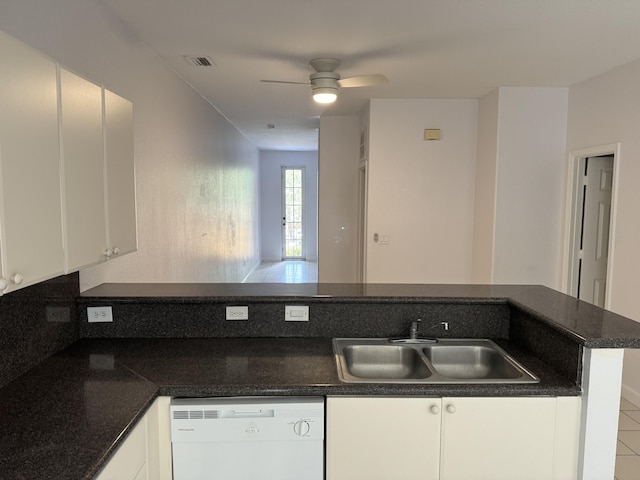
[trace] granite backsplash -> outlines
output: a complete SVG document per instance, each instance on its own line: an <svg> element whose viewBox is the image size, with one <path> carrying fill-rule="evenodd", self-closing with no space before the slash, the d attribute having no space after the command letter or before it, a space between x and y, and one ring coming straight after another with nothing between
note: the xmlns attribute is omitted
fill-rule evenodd
<svg viewBox="0 0 640 480"><path fill-rule="evenodd" d="M0 389L51 355L65 348L79 339L78 319L76 302L79 295L79 277L76 273L49 280L5 295L0 297Z"/></svg>
<svg viewBox="0 0 640 480"><path fill-rule="evenodd" d="M420 334L424 336L445 337L473 337L508 338L509 330L510 309L506 302L476 304L466 303L433 303L416 301L401 303L369 301L365 303L342 301L337 303L331 298L294 300L239 302L249 308L249 320L229 321L225 320L225 306L234 304L218 300L168 301L155 302L143 301L123 301L101 302L94 299L83 298L79 300L80 333L83 338L199 338L222 337L393 337L408 335L411 321L421 319ZM114 322L110 323L87 323L86 306L112 306ZM284 321L285 305L309 305L309 322ZM440 323L445 320L450 328L446 331Z"/></svg>

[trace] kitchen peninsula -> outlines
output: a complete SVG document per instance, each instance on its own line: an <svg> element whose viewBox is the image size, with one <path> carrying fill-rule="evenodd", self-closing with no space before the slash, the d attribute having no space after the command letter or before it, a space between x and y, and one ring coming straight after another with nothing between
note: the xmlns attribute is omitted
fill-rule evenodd
<svg viewBox="0 0 640 480"><path fill-rule="evenodd" d="M3 427L0 437L0 468L6 478L90 479L96 475L157 397L276 395L432 397L550 397L579 399L578 478L604 479L603 472L613 471L623 348L640 348L640 325L633 321L540 286L299 284L103 284L78 296L72 301L77 312L76 335L70 345L48 357L0 389L0 405ZM330 339L337 337L393 337L406 335L409 324L420 317L425 336L463 338L490 338L540 378L540 383L516 384L349 384L339 381ZM87 307L112 307L113 322L88 322ZM309 321L284 321L285 306L309 306ZM248 320L225 320L226 306L248 306ZM436 326L445 319L451 328L445 331Z"/></svg>

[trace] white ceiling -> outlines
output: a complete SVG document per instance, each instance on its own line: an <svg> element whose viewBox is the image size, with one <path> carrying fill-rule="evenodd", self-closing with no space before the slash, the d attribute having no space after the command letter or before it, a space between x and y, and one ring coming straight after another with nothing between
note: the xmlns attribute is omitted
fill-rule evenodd
<svg viewBox="0 0 640 480"><path fill-rule="evenodd" d="M478 98L499 86L565 87L640 58L640 0L99 0L252 141L259 149L316 150L319 115L356 115L369 98ZM338 72L344 77L381 72L389 79L388 85L341 90L336 104L324 108L313 103L309 86L261 83L260 78L306 82L312 71L307 61L321 56L343 60ZM209 68L191 66L182 56L210 56L216 65ZM274 130L267 129L267 124L276 125Z"/></svg>

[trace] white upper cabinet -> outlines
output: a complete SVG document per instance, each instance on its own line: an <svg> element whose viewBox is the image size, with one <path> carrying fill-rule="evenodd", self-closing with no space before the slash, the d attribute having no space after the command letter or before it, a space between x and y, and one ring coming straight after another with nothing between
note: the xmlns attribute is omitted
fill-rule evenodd
<svg viewBox="0 0 640 480"><path fill-rule="evenodd" d="M57 88L57 77L56 64L29 47L0 32L0 248L2 259L2 280L0 284L4 293L62 274L64 270L64 257L62 233Z"/></svg>
<svg viewBox="0 0 640 480"><path fill-rule="evenodd" d="M60 67L52 60L0 31L0 295L137 250L132 103Z"/></svg>
<svg viewBox="0 0 640 480"><path fill-rule="evenodd" d="M133 106L131 102L107 90L104 90L104 129L106 169L107 223L107 235L108 257L122 255L137 250L136 212L133 128Z"/></svg>
<svg viewBox="0 0 640 480"><path fill-rule="evenodd" d="M61 147L63 171L63 212L66 250L66 272L76 271L81 268L105 261L106 239L105 194L102 88L64 69L60 69L60 117Z"/></svg>

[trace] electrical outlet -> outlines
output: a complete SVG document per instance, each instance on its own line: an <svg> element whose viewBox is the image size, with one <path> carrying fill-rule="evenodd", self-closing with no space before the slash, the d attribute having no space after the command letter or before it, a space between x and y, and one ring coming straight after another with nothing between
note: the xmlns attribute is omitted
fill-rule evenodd
<svg viewBox="0 0 640 480"><path fill-rule="evenodd" d="M248 312L248 306L226 306L226 320L248 320L249 317Z"/></svg>
<svg viewBox="0 0 640 480"><path fill-rule="evenodd" d="M112 309L111 305L106 307L87 307L87 315L89 323L98 323L113 322Z"/></svg>
<svg viewBox="0 0 640 480"><path fill-rule="evenodd" d="M309 306L295 306L285 305L285 321L302 321L304 322L309 321Z"/></svg>

